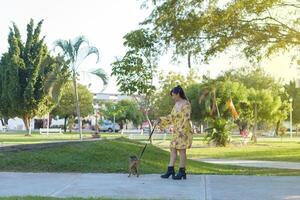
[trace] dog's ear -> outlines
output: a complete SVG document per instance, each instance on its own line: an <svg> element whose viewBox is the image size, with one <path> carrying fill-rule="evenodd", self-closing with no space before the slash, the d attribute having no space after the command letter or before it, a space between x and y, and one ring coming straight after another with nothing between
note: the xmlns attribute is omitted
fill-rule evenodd
<svg viewBox="0 0 300 200"><path fill-rule="evenodd" d="M137 156L133 155L134 156L130 156L130 159L134 160L138 160Z"/></svg>

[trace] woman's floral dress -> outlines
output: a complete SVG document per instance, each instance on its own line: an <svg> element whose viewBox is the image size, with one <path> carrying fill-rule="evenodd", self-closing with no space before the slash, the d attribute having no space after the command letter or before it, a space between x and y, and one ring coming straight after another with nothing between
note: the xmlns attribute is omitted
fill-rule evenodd
<svg viewBox="0 0 300 200"><path fill-rule="evenodd" d="M165 117L161 117L161 125L164 129L165 128L171 125L173 126L173 128L172 139L170 145L171 148L180 149L187 149L191 147L192 143L193 134L192 125L190 120L191 110L191 106L189 102L185 101L181 107L182 108L178 111L177 112L175 105L173 108L170 115L169 115Z"/></svg>

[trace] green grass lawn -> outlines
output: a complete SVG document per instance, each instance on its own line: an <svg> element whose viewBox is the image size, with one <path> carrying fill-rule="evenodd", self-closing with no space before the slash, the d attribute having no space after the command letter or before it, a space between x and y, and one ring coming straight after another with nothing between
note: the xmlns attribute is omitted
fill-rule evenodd
<svg viewBox="0 0 300 200"><path fill-rule="evenodd" d="M258 138L258 143L254 144L250 142L245 147L238 144L240 137L233 137L235 144L227 147L208 147L206 143L201 135L194 135L193 148L188 151L188 157L193 158L219 158L238 159L261 160L283 161L300 162L300 138L272 138ZM67 133L59 135L60 134L50 135L41 135L37 132L33 132L32 136L25 136L23 131L16 133L10 133L0 134L0 144L4 145L13 144L22 144L39 143L66 140L78 140L79 136L77 132ZM167 140L154 140L153 144L164 150L168 150L170 136ZM110 139L120 137L122 134L114 133L101 133L101 137ZM84 138L92 138L92 133L85 132L83 135ZM145 142L145 140L140 140L140 142Z"/></svg>
<svg viewBox="0 0 300 200"><path fill-rule="evenodd" d="M222 158L235 159L258 160L281 161L300 162L300 142L276 142L264 141L256 144L249 144L246 146L232 146L228 147L206 148L194 148L188 151L189 157L206 158Z"/></svg>
<svg viewBox="0 0 300 200"><path fill-rule="evenodd" d="M62 134L58 134L42 135L36 132L33 132L31 136L25 136L26 132L12 132L8 133L0 133L0 144L30 144L34 143L51 142L66 140L78 140L79 138L79 133L77 132L73 132L69 133L69 132ZM122 136L120 135L122 134L114 133L116 134L110 133L100 133L101 137L108 138L114 138ZM93 132L84 132L83 134L83 138L92 138L92 136Z"/></svg>
<svg viewBox="0 0 300 200"><path fill-rule="evenodd" d="M209 147L206 143L201 136L195 136L193 142L193 148L188 150L187 153L189 158L216 158L235 159L258 160L281 161L300 162L300 138L291 138L287 137L283 138L258 138L258 142L255 144L250 142L246 145L242 145L239 143L240 137L233 137L233 143L227 147ZM155 145L165 150L168 150L169 141L154 141Z"/></svg>
<svg viewBox="0 0 300 200"><path fill-rule="evenodd" d="M142 148L143 144L129 140L125 138L120 138L116 139L113 139L89 142L66 144L63 146L41 149L13 152L4 152L0 153L0 171L40 172L87 172L91 173L95 172L108 173L127 173L128 163L128 157L133 154L138 154ZM259 168L252 168L238 167L226 165L220 165L210 164L189 160L188 163L188 173L199 174L225 174L248 175L300 175L300 170L265 169ZM155 146L150 145L147 149L141 163L141 173L161 173L165 171L169 160L169 152L161 149Z"/></svg>

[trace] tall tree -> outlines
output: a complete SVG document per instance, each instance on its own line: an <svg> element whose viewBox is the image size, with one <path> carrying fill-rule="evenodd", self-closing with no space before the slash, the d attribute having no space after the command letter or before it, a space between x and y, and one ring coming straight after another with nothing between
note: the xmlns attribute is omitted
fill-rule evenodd
<svg viewBox="0 0 300 200"><path fill-rule="evenodd" d="M199 99L200 107L200 113L203 121L209 118L214 118L219 117L227 119L230 119L232 115L228 109L227 104L228 101L232 101L234 104L240 115L240 118L249 117L247 114L250 109L244 106L248 104L248 90L243 84L236 81L228 80L225 79L221 76L216 79L211 79L207 77L204 77L203 81L200 85L200 95Z"/></svg>
<svg viewBox="0 0 300 200"><path fill-rule="evenodd" d="M172 106L173 108L174 103L170 95L170 92L175 86L180 85L183 87L189 100L192 101L192 117L194 120L194 111L196 112L197 108L195 107L197 103L195 105L192 97L196 94L192 92L195 91L189 87L192 85L197 84L200 80L200 78L195 70L191 69L186 76L179 73L171 72L170 72L166 75L165 76L162 72L159 76L159 89L157 90L155 94L154 105L153 109L157 116L164 116L171 112Z"/></svg>
<svg viewBox="0 0 300 200"><path fill-rule="evenodd" d="M97 63L99 60L99 52L97 48L93 46L90 46L87 39L83 36L79 36L73 40L57 40L55 43L55 47L59 47L62 51L65 57L69 62L69 68L71 69L72 73L72 78L74 87L74 91L76 100L77 118L78 116L79 129L80 139L82 139L82 127L80 111L80 105L78 93L77 88L77 77L78 69L82 62L89 56L93 54L97 55ZM104 83L107 83L107 76L103 76L103 75L102 71L97 70L93 73L97 75L102 79ZM83 45L86 44L85 46Z"/></svg>
<svg viewBox="0 0 300 200"><path fill-rule="evenodd" d="M273 115L267 115L268 120L264 122L258 117L255 124L264 123L274 123L270 121L270 116L272 116L272 120L277 120L276 123L275 133L277 134L282 121L286 119L288 115L289 110L289 95L285 92L281 82L276 80L271 76L265 72L262 68L255 68L251 69L243 68L239 70L233 70L225 72L224 76L230 80L237 81L242 83L249 89L254 89L253 95L255 96L257 95L261 96L264 92L261 90L267 90L271 92L270 96L274 97L280 97L281 105L278 109L272 110L274 111ZM254 104L250 105L255 112L255 107L259 111L258 107L256 107L260 104ZM291 86L290 91L294 91ZM259 112L257 114L261 116ZM256 101L251 101L253 103ZM261 91L258 93L256 92Z"/></svg>
<svg viewBox="0 0 300 200"><path fill-rule="evenodd" d="M64 119L64 130L66 133L67 124L67 120L76 116L76 104L74 90L74 86L70 80L62 89L62 94L61 98L59 102L53 110L52 109L51 115L56 116L63 117ZM85 86L78 84L78 93L80 105L80 114L83 118L93 113L93 96Z"/></svg>
<svg viewBox="0 0 300 200"><path fill-rule="evenodd" d="M140 125L142 121L144 116L139 107L139 106L136 101L132 100L125 99L116 103L110 102L105 103L105 107L103 111L102 112L107 119L113 120L114 114L115 116L116 122L120 123L121 128L122 130L125 123L131 122L136 126Z"/></svg>
<svg viewBox="0 0 300 200"><path fill-rule="evenodd" d="M284 87L287 94L282 98L286 98L285 99L288 103L291 98L292 100L292 117L293 123L298 124L300 123L300 88L297 88L296 85L295 81L290 81L288 85L287 83Z"/></svg>
<svg viewBox="0 0 300 200"><path fill-rule="evenodd" d="M252 87L250 90L249 99L250 103L253 107L254 115L253 135L253 139L256 143L256 129L258 122L275 124L276 123L278 119L279 118L274 115L277 114L281 114L277 112L280 109L282 102L279 96L273 96L273 94L268 90L263 90L265 89L259 90L254 90Z"/></svg>
<svg viewBox="0 0 300 200"><path fill-rule="evenodd" d="M266 73L263 68L259 67L254 67L250 68L243 68L232 70L230 70L224 73L224 77L222 78L226 79L226 78L231 80L243 83L247 88L253 88L257 90L261 89L265 89L269 90L273 92L275 96L279 94L279 93L283 88L282 83L274 78L270 74Z"/></svg>
<svg viewBox="0 0 300 200"><path fill-rule="evenodd" d="M234 73L230 72L220 76L215 79L204 77L203 81L200 85L200 108L199 113L202 119L210 119L218 117L229 120L231 119L231 114L228 109L227 103L230 99L232 101L239 115L238 120L235 121L239 127L241 129L253 127L253 140L256 141L256 129L257 125L265 125L272 126L279 123L287 118L288 109L286 100L282 98L282 86L268 75L265 74L256 70L253 70L246 73L240 73L240 71Z"/></svg>
<svg viewBox="0 0 300 200"><path fill-rule="evenodd" d="M49 112L53 107L59 96L59 92L56 93L56 97L52 96L52 91L58 91L61 86L67 81L68 73L64 60L60 57L54 58L50 55L43 38L40 37L41 29L43 20L41 21L35 26L32 18L27 26L27 37L26 42L22 41L20 32L15 23L10 29L10 32L8 38L9 47L8 52L3 54L0 63L0 109L5 118L15 117L19 117L23 119L26 129L31 133L29 128L31 119L37 115L43 115ZM59 81L51 82L50 78L59 79Z"/></svg>
<svg viewBox="0 0 300 200"><path fill-rule="evenodd" d="M139 98L136 98L140 105L152 129L152 124L149 118L150 99L151 95L153 95L155 88L153 84L153 78L156 71L157 65L156 61L159 53L159 49L157 41L157 36L145 29L139 29L129 33L124 36L125 41L124 44L128 49L128 50L122 59L117 60L116 62L112 63L112 75L117 76L117 85L120 86L120 91L126 94L136 96L134 95L139 95Z"/></svg>

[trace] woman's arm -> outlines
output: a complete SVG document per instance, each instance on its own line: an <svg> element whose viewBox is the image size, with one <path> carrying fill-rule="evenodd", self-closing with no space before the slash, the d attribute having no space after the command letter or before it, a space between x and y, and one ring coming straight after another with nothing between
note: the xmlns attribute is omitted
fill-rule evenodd
<svg viewBox="0 0 300 200"><path fill-rule="evenodd" d="M160 117L159 120L160 118L160 124L163 128L167 128L165 127L172 125L173 121L173 118L171 114L168 115L164 117Z"/></svg>

